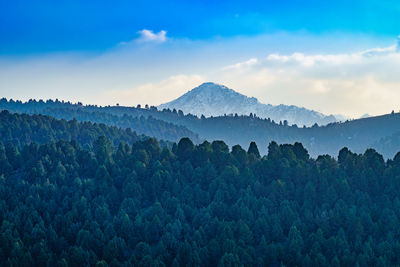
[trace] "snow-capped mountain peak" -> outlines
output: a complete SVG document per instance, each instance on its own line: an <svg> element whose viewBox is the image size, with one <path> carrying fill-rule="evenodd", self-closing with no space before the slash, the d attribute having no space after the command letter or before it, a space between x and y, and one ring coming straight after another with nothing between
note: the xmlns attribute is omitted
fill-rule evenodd
<svg viewBox="0 0 400 267"><path fill-rule="evenodd" d="M233 90L223 85L207 82L189 91L180 97L170 102L160 105L159 109L169 108L170 109L182 110L184 113L188 113L199 116L203 115L207 117L214 116L218 116L231 114L246 115L252 113L262 118L269 118L277 122L287 120L289 124L293 124L310 126L316 123L321 125L336 121L335 116L326 116L318 112L295 106L280 105L276 106L260 103L255 97L248 97Z"/></svg>

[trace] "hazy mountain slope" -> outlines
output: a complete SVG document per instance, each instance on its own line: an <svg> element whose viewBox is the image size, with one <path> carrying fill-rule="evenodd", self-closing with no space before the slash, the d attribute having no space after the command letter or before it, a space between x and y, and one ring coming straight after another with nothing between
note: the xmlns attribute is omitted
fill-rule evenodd
<svg viewBox="0 0 400 267"><path fill-rule="evenodd" d="M320 127L299 128L294 126L281 126L264 119L244 116L232 117L228 116L224 117L216 117L200 120L195 125L192 121L188 128L196 132L202 137L208 140L224 140L230 145L239 144L246 148L251 141L256 141L261 151L266 154L268 144L272 141L276 141L279 143L288 143L301 142L309 150L310 154L314 156L324 154L329 154L335 156L341 148L346 147L357 153L362 153L369 148L377 148L375 142L400 130L400 115L399 113L350 121L343 123L335 123ZM393 157L393 151L400 151L400 147L393 146L388 150L384 148L378 150L386 157Z"/></svg>
<svg viewBox="0 0 400 267"><path fill-rule="evenodd" d="M371 144L371 147L374 147L378 152L383 153L384 153L386 157L391 158L393 158L399 151L400 153L400 131L396 132L389 136L387 136Z"/></svg>
<svg viewBox="0 0 400 267"><path fill-rule="evenodd" d="M236 116L234 115L203 118L199 118L191 114L185 115L179 112L167 109L160 112L154 108L146 109L142 109L123 107L103 107L102 111L117 114L125 113L129 114L136 114L136 116L149 116L179 125L182 125L194 132L198 134L200 138L211 141L216 140L223 140L230 146L238 144L246 148L251 141L256 141L262 153L266 153L269 142L276 141L279 143L285 143L302 142L312 155L328 154L336 156L338 151L345 146L355 152L360 153L364 152L368 148L376 148L375 143L380 139L391 135L396 132L400 131L400 114L396 113L348 121L340 123L332 123L325 126L303 128L301 127L280 125L268 119L263 119L253 116ZM400 147L393 147L388 150L384 148L378 151L386 157L392 157L394 151L400 151Z"/></svg>
<svg viewBox="0 0 400 267"><path fill-rule="evenodd" d="M154 109L131 109L133 113L138 113L144 116L150 116L184 126L196 133L202 138L210 141L217 140L223 140L230 146L238 144L246 148L251 141L256 141L262 153L266 153L269 142L276 141L279 143L285 143L302 142L309 151L311 155L329 154L335 156L341 148L346 147L357 153L362 153L368 148L375 148L375 143L382 138L389 136L396 132L400 131L400 114L396 113L373 117L348 121L340 123L332 123L325 126L303 127L280 125L268 119L263 119L253 116L223 116L204 118L199 118L191 114L185 115L175 111L168 110L158 111ZM394 147L389 150L381 149L378 151L386 157L391 157L396 149L400 152L400 147ZM118 107L111 107L106 109L115 113L118 109Z"/></svg>
<svg viewBox="0 0 400 267"><path fill-rule="evenodd" d="M223 116L204 118L200 118L191 114L185 115L183 113L167 109L160 111L154 107L142 108L115 106L101 107L50 101L31 101L26 103L4 100L0 101L0 109L8 109L14 112L29 113L42 113L57 117L69 119L76 117L83 121L89 121L101 122L122 127L129 127L129 125L137 125L147 131L162 136L181 137L190 135L195 136L194 142L198 143L205 139L209 141L218 140L223 140L230 146L239 144L246 149L251 141L256 141L262 154L266 153L269 142L273 141L284 143L302 142L312 155L328 154L336 156L338 151L345 146L357 153L363 152L368 148L375 148L386 157L392 157L395 151L399 151L400 147L394 145L384 146L378 145L379 140L400 131L400 114L396 113L380 116L354 120L341 123L332 123L325 126L301 128L296 126L280 125L268 119L263 119L253 116Z"/></svg>
<svg viewBox="0 0 400 267"><path fill-rule="evenodd" d="M32 100L24 103L20 101L16 101L0 99L0 110L7 110L13 113L40 114L51 116L58 119L62 119L71 120L75 118L79 121L88 121L98 123L103 123L107 125L120 127L124 129L129 128L141 135L142 134L162 140L177 142L183 137L188 137L196 142L200 142L198 135L193 132L182 125L178 125L148 116L142 116L138 113L130 114L127 112L109 112L113 110L95 106L84 106L80 104L72 104L68 102L52 101L36 101Z"/></svg>
<svg viewBox="0 0 400 267"><path fill-rule="evenodd" d="M295 106L280 105L276 106L260 103L255 97L248 97L237 92L222 85L211 83L205 83L195 88L178 98L170 102L160 105L159 109L167 108L172 109L181 110L185 113L189 113L199 116L203 115L207 117L214 116L220 116L227 114L249 115L251 112L261 118L270 118L275 121L278 122L287 120L289 124L293 124L310 126L316 123L320 125L324 125L336 121L335 116L326 116L318 112Z"/></svg>

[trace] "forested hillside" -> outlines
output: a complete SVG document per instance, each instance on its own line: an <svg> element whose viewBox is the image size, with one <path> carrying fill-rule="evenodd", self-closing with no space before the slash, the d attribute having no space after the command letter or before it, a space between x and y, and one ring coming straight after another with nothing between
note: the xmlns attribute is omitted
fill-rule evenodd
<svg viewBox="0 0 400 267"><path fill-rule="evenodd" d="M231 151L223 141L205 142L197 147L188 139L183 139L170 150L166 147L161 148L156 140L150 139L114 148L108 139L101 137L94 142L91 150L84 149L76 142L61 141L44 145L31 144L18 150L11 145L0 145L0 265L7 266L199 266L385 266L400 265L400 198L400 154L387 162L373 150L368 150L363 154L355 154L346 149L341 150L337 161L329 156L320 156L316 159L311 158L301 144L287 145L269 144L268 155L261 158L256 144L252 143L247 152L239 146L234 146Z"/></svg>
<svg viewBox="0 0 400 267"><path fill-rule="evenodd" d="M125 129L115 127L111 127L104 124L99 124L88 122L79 122L76 120L65 121L67 120L58 120L52 117L41 115L12 114L5 110L0 112L0 141L5 144L10 143L19 148L26 144L34 143L43 144L54 142L61 140L78 142L82 147L90 147L95 140L100 136L104 136L109 139L114 146L118 146L121 142L129 144L148 138L143 135L138 135L129 128ZM168 144L164 141L160 141L163 146Z"/></svg>
<svg viewBox="0 0 400 267"><path fill-rule="evenodd" d="M358 153L362 153L369 148L377 148L386 158L393 157L395 152L400 150L400 143L393 143L393 146L384 146L378 145L380 140L400 131L400 114L396 113L375 117L366 118L321 126L306 127L290 126L285 122L275 122L269 119L258 118L256 114L245 116L230 115L209 118L199 117L179 111L166 109L161 112L154 107L131 107L109 106L105 107L89 106L57 101L30 101L26 103L10 101L3 99L0 102L0 109L7 109L14 112L29 113L41 113L60 118L71 119L75 117L79 120L101 122L120 127L130 127L140 133L168 140L176 141L180 137L189 137L197 144L204 140L223 140L231 147L238 144L244 147L249 145L250 141L256 141L262 154L266 154L268 144L273 141L280 143L288 143L301 142L313 157L323 154L329 154L335 157L340 149L345 146Z"/></svg>
<svg viewBox="0 0 400 267"><path fill-rule="evenodd" d="M32 100L23 104L21 101L6 100L4 98L0 100L0 110L7 110L14 113L40 114L47 115L60 119L70 120L75 119L79 121L87 121L125 128L130 128L138 133L164 140L176 142L183 137L188 137L192 139L196 142L200 142L197 135L183 126L179 126L172 123L157 119L150 116L130 116L127 112L115 114L108 112L106 108L99 108L95 106L83 106L80 104L72 104L69 102L62 102L49 100L45 102Z"/></svg>
<svg viewBox="0 0 400 267"><path fill-rule="evenodd" d="M207 140L223 140L230 146L238 144L244 146L248 146L251 141L255 141L259 144L260 150L264 155L267 151L267 147L270 142L275 141L279 143L288 143L301 142L309 151L312 156L315 157L321 154L329 154L333 156L337 156L337 152L344 146L348 147L358 153L362 153L369 148L375 148L375 144L381 139L391 135L396 132L400 131L400 113L394 113L386 115L366 118L348 121L341 123L332 123L325 126L299 127L295 125L290 126L285 122L275 122L269 119L262 119L253 114L249 116L226 116L206 118L204 117L199 118L190 114L186 115L180 112L165 110L157 112L150 110L146 111L154 117L180 125L183 125L189 129L199 134L199 136ZM382 147L379 151L386 157L393 157L393 151L400 151L400 143L396 146L388 148Z"/></svg>

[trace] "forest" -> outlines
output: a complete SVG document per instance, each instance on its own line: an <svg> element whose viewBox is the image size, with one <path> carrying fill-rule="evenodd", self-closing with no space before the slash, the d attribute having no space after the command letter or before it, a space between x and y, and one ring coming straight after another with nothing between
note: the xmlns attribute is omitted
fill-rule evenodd
<svg viewBox="0 0 400 267"><path fill-rule="evenodd" d="M98 137L103 136L109 139L113 146L116 146L122 142L127 143L133 143L139 140L147 139L148 137L144 135L139 135L130 128L124 129L106 125L101 123L99 124L88 121L84 122L78 122L75 118L69 121L63 120L58 120L52 117L42 115L12 114L6 110L0 111L0 141L6 144L11 143L15 146L21 148L23 145L33 143L44 144L61 140L72 141L78 142L82 147L89 148ZM165 146L167 145L172 146L172 142L160 140L160 145Z"/></svg>
<svg viewBox="0 0 400 267"><path fill-rule="evenodd" d="M229 147L239 144L243 147L249 146L250 142L254 141L259 145L261 153L267 153L267 147L270 142L274 141L280 144L288 143L301 142L313 157L326 154L336 157L338 152L341 148L346 147L357 153L362 153L369 148L373 148L383 155L385 159L393 158L400 149L400 142L394 137L400 134L400 113L395 113L379 116L348 121L339 123L333 123L323 126L302 127L295 125L290 125L285 121L276 122L270 119L257 118L257 114L241 115L229 114L217 117L199 117L189 114L185 114L181 111L165 109L160 111L155 107L148 106L140 107L106 106L82 105L81 103L73 104L69 102L48 100L44 101L31 100L27 102L16 101L3 98L0 102L0 110L5 109L11 112L34 114L45 114L56 118L70 120L75 118L79 121L90 121L119 127L135 129L137 133L160 139L176 142L183 137L189 137L196 145L205 141L224 140Z"/></svg>
<svg viewBox="0 0 400 267"><path fill-rule="evenodd" d="M0 266L387 266L400 265L400 153L387 161L372 148L359 155L346 148L340 149L337 159L327 155L312 158L301 143L279 145L273 141L267 146L267 155L262 155L255 141L244 149L237 144L231 148L223 141L203 142L197 146L187 137L171 145L162 145L154 138L139 138L133 131L102 125L61 120L39 115L18 115L3 111L1 117L0 173ZM14 139L23 140L28 128L31 140L15 143ZM87 139L78 139L85 132L89 132ZM43 134L48 142L39 138Z"/></svg>
<svg viewBox="0 0 400 267"><path fill-rule="evenodd" d="M183 137L188 137L197 142L201 141L197 135L183 126L173 124L173 123L157 119L150 116L142 116L144 115L132 116L129 112L119 113L115 113L107 112L107 108L101 108L94 106L82 106L80 103L76 104L72 104L69 102L49 100L45 102L41 100L39 101L34 100L24 103L20 101L7 100L3 97L0 101L0 110L6 110L12 113L32 114L47 115L59 119L71 120L76 119L77 121L99 123L124 128L130 128L139 134L154 137L158 139L176 142Z"/></svg>

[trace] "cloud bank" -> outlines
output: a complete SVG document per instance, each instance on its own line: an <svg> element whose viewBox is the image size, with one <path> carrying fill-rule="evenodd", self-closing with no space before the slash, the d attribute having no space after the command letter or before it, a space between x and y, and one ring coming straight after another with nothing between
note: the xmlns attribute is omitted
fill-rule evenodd
<svg viewBox="0 0 400 267"><path fill-rule="evenodd" d="M243 88L241 92L258 97L261 102L277 104L279 103L300 105L330 114L341 113L354 117L358 117L367 112L374 114L388 113L392 110L400 111L400 71L400 54L398 44L389 47L369 49L364 51L352 53L324 54L308 54L296 52L289 54L272 53L262 58L252 58L248 60L223 67L219 73L220 81L234 88Z"/></svg>

